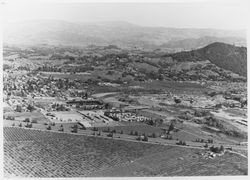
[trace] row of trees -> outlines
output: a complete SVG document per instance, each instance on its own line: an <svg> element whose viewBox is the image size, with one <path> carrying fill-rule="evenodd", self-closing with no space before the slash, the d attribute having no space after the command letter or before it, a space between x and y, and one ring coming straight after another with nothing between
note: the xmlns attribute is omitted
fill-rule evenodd
<svg viewBox="0 0 250 180"><path fill-rule="evenodd" d="M180 141L182 140L179 141L175 144L180 145L187 146L186 142L184 141Z"/></svg>
<svg viewBox="0 0 250 180"><path fill-rule="evenodd" d="M195 142L199 142L204 143L205 142L209 143L213 143L213 139L208 139L206 140L198 138L198 139L195 140Z"/></svg>

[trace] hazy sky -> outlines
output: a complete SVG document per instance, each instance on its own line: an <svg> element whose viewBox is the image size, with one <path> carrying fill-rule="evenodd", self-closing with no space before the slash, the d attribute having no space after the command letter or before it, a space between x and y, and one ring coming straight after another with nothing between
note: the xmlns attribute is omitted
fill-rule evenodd
<svg viewBox="0 0 250 180"><path fill-rule="evenodd" d="M36 19L55 19L69 21L73 22L78 21L84 22L101 21L127 21L136 24L146 26L162 26L167 27L190 28L208 28L231 29L245 29L247 21L247 8L246 4L232 3L218 3L214 2L192 3L91 3L38 3L15 4L5 3L4 6L4 21L18 21Z"/></svg>

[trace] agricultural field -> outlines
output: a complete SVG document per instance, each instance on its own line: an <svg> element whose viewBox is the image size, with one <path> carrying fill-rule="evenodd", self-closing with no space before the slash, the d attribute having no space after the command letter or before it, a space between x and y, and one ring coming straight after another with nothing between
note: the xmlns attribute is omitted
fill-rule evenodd
<svg viewBox="0 0 250 180"><path fill-rule="evenodd" d="M153 81L145 82L134 82L129 85L132 86L138 86L143 88L144 89L159 89L163 91L173 92L176 94L180 94L184 93L189 94L201 94L208 90L206 86L199 83L189 82L188 81L184 82L167 81L163 81L151 80Z"/></svg>
<svg viewBox="0 0 250 180"><path fill-rule="evenodd" d="M246 158L244 161L241 157L227 153L222 157L218 157L214 160L201 158L198 150L183 150L172 148L165 151L161 152L150 155L136 160L132 163L117 167L106 170L105 171L101 170L95 173L91 174L91 176L105 177L132 176L158 176L156 177L163 176L208 176L233 175L247 175L247 168L246 166L247 162Z"/></svg>
<svg viewBox="0 0 250 180"><path fill-rule="evenodd" d="M4 177L64 177L115 176L165 176L216 175L242 175L247 174L247 160L237 155L225 153L225 156L217 157L213 160L206 160L200 155L204 150L158 145L146 143L140 143L128 141L100 138L63 133L26 129L14 127L4 127Z"/></svg>
<svg viewBox="0 0 250 180"><path fill-rule="evenodd" d="M7 117L14 117L15 122L16 121L21 121L19 122L23 121L28 118L31 121L29 122L35 121L37 123L41 123L39 124L46 123L50 122L50 120L49 120L40 112L20 112L22 113L16 112L8 112L4 114L6 118Z"/></svg>

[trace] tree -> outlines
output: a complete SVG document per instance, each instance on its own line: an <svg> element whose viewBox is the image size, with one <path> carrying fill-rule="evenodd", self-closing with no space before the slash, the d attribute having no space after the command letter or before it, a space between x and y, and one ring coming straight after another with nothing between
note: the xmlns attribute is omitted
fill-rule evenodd
<svg viewBox="0 0 250 180"><path fill-rule="evenodd" d="M51 126L49 126L48 125L47 130L51 130Z"/></svg>
<svg viewBox="0 0 250 180"><path fill-rule="evenodd" d="M142 141L148 141L148 137L144 135Z"/></svg>
<svg viewBox="0 0 250 180"><path fill-rule="evenodd" d="M31 105L29 104L27 107L27 109L31 112L36 109Z"/></svg>
<svg viewBox="0 0 250 180"><path fill-rule="evenodd" d="M181 141L181 140L175 144L179 145L187 145L185 141Z"/></svg>
<svg viewBox="0 0 250 180"><path fill-rule="evenodd" d="M139 136L135 138L137 139L136 140L140 141L141 140L142 140L140 136Z"/></svg>
<svg viewBox="0 0 250 180"><path fill-rule="evenodd" d="M159 74L163 74L164 73L164 69L163 68L159 68L158 71Z"/></svg>
<svg viewBox="0 0 250 180"><path fill-rule="evenodd" d="M145 122L148 123L146 124L153 126L155 124L153 120L151 119Z"/></svg>
<svg viewBox="0 0 250 180"><path fill-rule="evenodd" d="M181 102L181 100L175 97L174 100L176 104L182 103Z"/></svg>
<svg viewBox="0 0 250 180"><path fill-rule="evenodd" d="M208 139L208 143L213 143L213 139Z"/></svg>
<svg viewBox="0 0 250 180"><path fill-rule="evenodd" d="M113 133L110 133L106 136L108 137L112 137L113 139Z"/></svg>
<svg viewBox="0 0 250 180"><path fill-rule="evenodd" d="M60 125L60 127L58 131L64 131L63 125Z"/></svg>
<svg viewBox="0 0 250 180"><path fill-rule="evenodd" d="M217 153L221 152L219 147L217 147L211 146L210 149L212 152ZM224 148L224 147L223 146L223 148Z"/></svg>
<svg viewBox="0 0 250 180"><path fill-rule="evenodd" d="M174 130L174 126L173 122L172 122L169 127L168 132L169 135L170 131Z"/></svg>
<svg viewBox="0 0 250 180"><path fill-rule="evenodd" d="M32 124L30 123L29 125L28 123L24 126L27 128L32 128Z"/></svg>
<svg viewBox="0 0 250 180"><path fill-rule="evenodd" d="M70 128L72 128L71 132L73 133L77 133L78 131L78 127L76 123L75 125Z"/></svg>
<svg viewBox="0 0 250 180"><path fill-rule="evenodd" d="M77 133L78 131L77 127L76 129L75 127L74 129L70 131L73 133Z"/></svg>
<svg viewBox="0 0 250 180"><path fill-rule="evenodd" d="M34 119L30 122L34 123L37 123L37 120Z"/></svg>
<svg viewBox="0 0 250 180"><path fill-rule="evenodd" d="M116 133L116 130L114 129L110 132L115 133Z"/></svg>
<svg viewBox="0 0 250 180"><path fill-rule="evenodd" d="M220 147L220 152L223 152L224 150L224 146L222 144Z"/></svg>
<svg viewBox="0 0 250 180"><path fill-rule="evenodd" d="M105 103L104 107L106 108L104 109L110 109L111 107L112 106L108 103Z"/></svg>
<svg viewBox="0 0 250 180"><path fill-rule="evenodd" d="M95 127L91 130L96 131L98 131L98 129L99 128Z"/></svg>
<svg viewBox="0 0 250 180"><path fill-rule="evenodd" d="M30 119L29 118L25 118L24 122L30 122Z"/></svg>
<svg viewBox="0 0 250 180"><path fill-rule="evenodd" d="M152 138L156 138L156 134L154 133L152 133Z"/></svg>
<svg viewBox="0 0 250 180"><path fill-rule="evenodd" d="M19 105L17 105L16 108L16 112L22 112L22 107Z"/></svg>
<svg viewBox="0 0 250 180"><path fill-rule="evenodd" d="M164 76L161 74L159 74L158 77L159 80L162 81L164 80Z"/></svg>

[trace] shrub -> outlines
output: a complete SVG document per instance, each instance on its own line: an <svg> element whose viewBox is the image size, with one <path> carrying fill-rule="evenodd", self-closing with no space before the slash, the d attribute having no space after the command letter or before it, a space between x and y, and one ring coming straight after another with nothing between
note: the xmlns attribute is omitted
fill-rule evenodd
<svg viewBox="0 0 250 180"><path fill-rule="evenodd" d="M30 122L30 119L28 118L24 118L26 119L22 122Z"/></svg>
<svg viewBox="0 0 250 180"><path fill-rule="evenodd" d="M187 145L185 141L181 141L181 140L175 144L179 145L183 145L186 146Z"/></svg>
<svg viewBox="0 0 250 180"><path fill-rule="evenodd" d="M224 146L222 145L219 147L213 147L215 146L210 147L210 151L214 152L215 153L219 153L224 151Z"/></svg>
<svg viewBox="0 0 250 180"><path fill-rule="evenodd" d="M93 127L92 131L98 131L98 128L97 127Z"/></svg>
<svg viewBox="0 0 250 180"><path fill-rule="evenodd" d="M113 137L113 133L110 133L106 136L109 137Z"/></svg>
<svg viewBox="0 0 250 180"><path fill-rule="evenodd" d="M140 136L136 137L136 140L141 141L142 140Z"/></svg>
<svg viewBox="0 0 250 180"><path fill-rule="evenodd" d="M209 143L213 143L213 139L208 139L207 142Z"/></svg>
<svg viewBox="0 0 250 180"><path fill-rule="evenodd" d="M182 103L181 102L181 100L177 98L174 99L174 100L176 104Z"/></svg>
<svg viewBox="0 0 250 180"><path fill-rule="evenodd" d="M148 141L148 137L146 136L144 136L142 140L143 141Z"/></svg>
<svg viewBox="0 0 250 180"><path fill-rule="evenodd" d="M115 133L116 133L116 130L115 129L110 132Z"/></svg>
<svg viewBox="0 0 250 180"><path fill-rule="evenodd" d="M170 133L170 131L174 130L174 124L172 122L169 127L167 135L168 134Z"/></svg>
<svg viewBox="0 0 250 180"><path fill-rule="evenodd" d="M34 123L37 123L37 120L34 119L30 122Z"/></svg>
<svg viewBox="0 0 250 180"><path fill-rule="evenodd" d="M32 128L32 124L30 123L29 125L28 123L24 126L27 128Z"/></svg>

